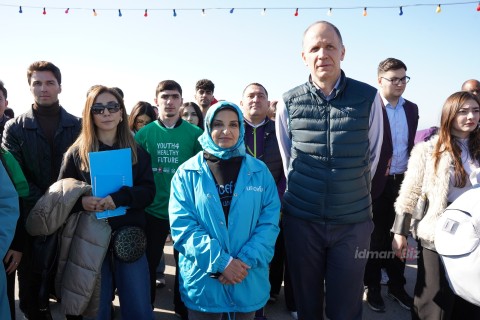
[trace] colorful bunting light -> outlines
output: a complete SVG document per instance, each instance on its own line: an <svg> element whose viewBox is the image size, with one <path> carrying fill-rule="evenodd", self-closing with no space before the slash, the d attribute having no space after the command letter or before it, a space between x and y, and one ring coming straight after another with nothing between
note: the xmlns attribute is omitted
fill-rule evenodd
<svg viewBox="0 0 480 320"><path fill-rule="evenodd" d="M204 8L182 8L177 10L192 11L201 10L202 16L206 15L206 10L227 10L232 15L236 10L234 9L245 10L260 10L261 15L266 15L266 10L282 10L295 9L294 16L298 18L299 10L314 10L323 9L327 10L327 15L332 17L334 9L349 10L357 10L361 8L357 6L343 7L313 7L293 8L283 7L259 8L255 7L237 8L214 7ZM454 6L475 4L475 10L480 13L480 2L477 0L476 1L448 2L435 4L429 3L423 3L407 4L400 6L385 6L381 5L368 7L369 10L395 8L399 10L398 15L403 17L403 9L407 7L430 6L435 6L435 12L440 14L442 10L442 6ZM133 11L144 11L144 17L148 17L148 10L163 11L167 11L172 10L173 14L173 17L177 17L177 13L175 8L151 8L147 9L141 8L125 8L121 9L105 8L96 8L101 11L109 11L118 10L118 16L123 17L122 10ZM63 10L65 14L69 13L70 8L30 6L19 6L18 12L22 14L24 8L34 8L43 9L42 14L47 15L47 9L52 10ZM13 7L14 5L0 3L0 7ZM367 17L367 7L363 7L362 15ZM89 8L77 7L73 10L85 10ZM96 9L92 9L94 16L97 16Z"/></svg>

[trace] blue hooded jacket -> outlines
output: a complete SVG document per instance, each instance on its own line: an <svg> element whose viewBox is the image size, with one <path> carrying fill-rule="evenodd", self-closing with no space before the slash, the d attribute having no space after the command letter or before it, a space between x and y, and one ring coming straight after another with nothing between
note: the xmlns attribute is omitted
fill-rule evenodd
<svg viewBox="0 0 480 320"><path fill-rule="evenodd" d="M169 213L172 236L175 248L179 251L180 288L182 299L188 308L196 311L217 313L226 312L251 312L259 309L265 305L269 297L269 263L273 256L275 243L279 230L278 224L279 220L280 203L274 179L264 163L244 153L245 149L243 142L243 123L240 109L234 104L227 102L220 102L211 107L207 113L205 123L205 133L198 139L206 151L220 158L227 159L233 156L243 156L230 208L227 225L214 179L202 152L193 157L179 167L172 181L169 205ZM216 113L223 108L230 108L237 112L241 126L239 140L235 146L225 149L216 146L210 136L210 124ZM251 267L246 278L241 283L233 285L224 285L217 279L210 277L215 273L224 271L231 257L239 259Z"/></svg>
<svg viewBox="0 0 480 320"><path fill-rule="evenodd" d="M0 161L0 185L1 187L0 196L0 257L4 258L9 248L14 235L18 217L19 217L19 208L18 195L10 178L2 163ZM0 265L0 319L10 319L10 310L7 295L7 290L6 275L3 262Z"/></svg>

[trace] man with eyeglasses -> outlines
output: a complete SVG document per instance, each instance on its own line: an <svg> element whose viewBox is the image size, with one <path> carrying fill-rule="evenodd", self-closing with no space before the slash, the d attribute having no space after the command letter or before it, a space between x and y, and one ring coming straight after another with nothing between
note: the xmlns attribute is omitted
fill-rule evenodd
<svg viewBox="0 0 480 320"><path fill-rule="evenodd" d="M156 187L156 193L154 201L146 210L147 257L149 265L151 292L151 302L153 307L156 291L156 269L162 257L166 239L170 229L168 211L168 206L170 194L170 184L174 174L181 164L202 150L197 138L203 133L201 129L185 121L180 117L179 110L183 103L181 86L173 80L164 80L157 85L155 102L159 110L158 120L143 128L135 135L135 139L151 156L152 166ZM178 291L178 279L176 274L174 298L175 312L186 319L186 310L180 299Z"/></svg>
<svg viewBox="0 0 480 320"><path fill-rule="evenodd" d="M383 141L378 166L372 181L372 188L371 192L374 229L371 236L370 249L364 277L364 283L367 289L367 303L372 310L378 312L385 312L385 304L381 294L381 267L385 268L389 278L388 285L388 296L395 300L404 308L410 310L413 304L413 298L407 294L404 288L406 281L404 275L405 263L393 254L387 254L392 252L391 246L393 235L390 231L395 217L394 203L397 197L407 166L409 155L413 147L419 117L419 113L417 105L403 98L402 95L410 78L406 75L407 67L402 61L394 58L387 58L378 65L378 83L380 88L379 92L381 97L384 122Z"/></svg>
<svg viewBox="0 0 480 320"><path fill-rule="evenodd" d="M197 103L200 107L202 111L204 118L208 110L215 100L214 95L214 87L215 89L214 83L210 80L206 79L202 79L197 82L195 88L195 99Z"/></svg>
<svg viewBox="0 0 480 320"><path fill-rule="evenodd" d="M51 62L43 61L38 61L31 64L27 71L27 78L34 100L31 109L6 123L1 146L12 153L18 161L29 184L30 192L28 196L20 199L20 217L15 236L12 246L18 244L19 256L18 274L20 307L28 319L52 319L48 305L51 282L54 276L49 270L40 270L33 260L34 248L44 240L42 237L33 237L26 234L24 227L26 217L37 201L53 183L57 180L62 162L63 155L80 133L81 126L80 119L68 113L59 103L58 95L62 92L60 69ZM39 297L40 292L44 293Z"/></svg>
<svg viewBox="0 0 480 320"><path fill-rule="evenodd" d="M480 81L475 79L471 79L464 82L461 89L463 91L467 91L477 96L479 96L480 94Z"/></svg>

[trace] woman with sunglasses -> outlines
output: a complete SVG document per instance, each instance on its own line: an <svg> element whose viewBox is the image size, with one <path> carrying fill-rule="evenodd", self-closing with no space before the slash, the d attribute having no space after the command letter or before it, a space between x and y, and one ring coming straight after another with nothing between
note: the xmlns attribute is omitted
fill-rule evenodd
<svg viewBox="0 0 480 320"><path fill-rule="evenodd" d="M65 155L60 172L59 179L72 178L91 184L90 175L89 152L105 151L126 148L131 148L133 187L123 187L104 198L89 196L83 196L76 204L78 211L101 212L114 209L120 206L128 207L126 214L109 218L105 220L111 227L113 234L122 227L131 226L136 226L143 229L145 225L145 217L144 208L152 202L155 194L155 187L150 162L150 156L136 144L127 124L127 115L123 100L114 89L103 86L97 86L88 95L83 112L83 123L82 130L78 138ZM96 320L111 319L111 307L113 284L113 280L119 296L122 319L153 319L153 312L150 304L149 271L145 253L135 262L125 262L121 260L109 250L106 255L102 265L101 275L100 302Z"/></svg>
<svg viewBox="0 0 480 320"><path fill-rule="evenodd" d="M128 118L128 123L129 127L133 134L135 134L143 127L151 122L156 119L155 111L151 104L147 102L143 101L138 101L132 109L132 110Z"/></svg>
<svg viewBox="0 0 480 320"><path fill-rule="evenodd" d="M180 288L182 299L188 309L189 320L220 320L225 315L227 319L246 320L253 319L255 311L264 306L269 298L269 263L273 256L275 243L279 230L278 223L279 219L280 203L275 183L272 176L264 163L246 154L244 140L244 125L242 113L239 107L229 102L224 101L211 106L206 115L204 133L198 138L203 150L180 166L172 179L169 206L169 215L174 246L179 252Z"/></svg>

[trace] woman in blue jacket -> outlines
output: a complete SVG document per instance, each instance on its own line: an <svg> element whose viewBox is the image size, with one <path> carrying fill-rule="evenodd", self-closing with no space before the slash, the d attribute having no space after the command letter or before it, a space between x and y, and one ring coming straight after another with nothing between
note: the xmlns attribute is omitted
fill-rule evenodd
<svg viewBox="0 0 480 320"><path fill-rule="evenodd" d="M278 227L280 204L274 180L265 164L257 159L245 154L243 117L240 108L233 103L222 101L209 108L205 120L205 130L199 140L204 150L179 167L172 181L169 211L172 237L174 241L174 247L180 252L179 263L181 277L180 286L182 299L189 310L189 320L205 319L220 320L225 312L230 319L253 319L255 311L264 306L269 297L268 266L273 256L275 241L279 231Z"/></svg>

